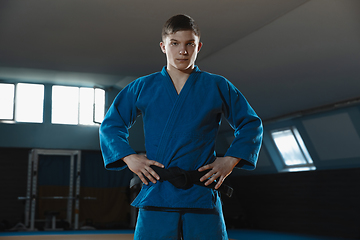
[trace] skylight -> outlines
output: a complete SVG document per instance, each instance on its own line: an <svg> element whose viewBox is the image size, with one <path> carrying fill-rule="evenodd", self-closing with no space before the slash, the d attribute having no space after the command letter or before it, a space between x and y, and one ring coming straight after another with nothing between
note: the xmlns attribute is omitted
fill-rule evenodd
<svg viewBox="0 0 360 240"><path fill-rule="evenodd" d="M271 135L280 154L282 158L284 165L284 171L295 171L314 170L315 166L313 165L313 161L305 146L305 145L298 131L295 127L290 128L278 130L271 132Z"/></svg>

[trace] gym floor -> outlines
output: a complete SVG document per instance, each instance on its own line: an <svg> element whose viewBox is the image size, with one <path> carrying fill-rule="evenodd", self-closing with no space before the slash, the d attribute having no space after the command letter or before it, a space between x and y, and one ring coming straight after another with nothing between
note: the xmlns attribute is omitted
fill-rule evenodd
<svg viewBox="0 0 360 240"><path fill-rule="evenodd" d="M10 232L0 233L0 240L133 240L133 231L129 230L117 230L107 231L95 230L93 231L75 231L33 232ZM340 238L331 238L311 236L296 235L290 234L269 232L261 231L239 230L229 230L228 232L230 240L334 240Z"/></svg>

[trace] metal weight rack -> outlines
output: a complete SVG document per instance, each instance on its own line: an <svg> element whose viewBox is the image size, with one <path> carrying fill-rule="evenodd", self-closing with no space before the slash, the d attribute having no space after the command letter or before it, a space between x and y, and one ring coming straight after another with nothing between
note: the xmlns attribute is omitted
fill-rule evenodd
<svg viewBox="0 0 360 240"><path fill-rule="evenodd" d="M67 220L70 225L72 224L72 212L74 215L74 229L79 229L79 211L80 189L81 156L81 151L77 150L57 150L37 149L33 149L29 154L28 169L28 173L27 188L26 197L19 197L20 200L26 200L25 207L25 226L29 228L30 232L35 230L35 211L37 198L37 187L38 169L39 155L55 155L70 156L70 172L69 195L67 196L61 196L45 197L48 199L67 199ZM74 188L74 176L75 156L77 156L76 168L75 197L73 192ZM75 199L75 207L73 212L73 202Z"/></svg>

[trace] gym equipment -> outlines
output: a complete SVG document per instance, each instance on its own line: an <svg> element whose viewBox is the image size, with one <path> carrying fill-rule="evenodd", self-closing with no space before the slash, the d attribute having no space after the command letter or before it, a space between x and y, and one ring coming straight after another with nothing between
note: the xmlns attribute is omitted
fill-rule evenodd
<svg viewBox="0 0 360 240"><path fill-rule="evenodd" d="M62 196L44 197L41 199L67 199L67 217L66 219L71 226L72 222L72 215L74 212L74 229L79 229L79 211L80 189L81 158L81 151L77 150L59 150L37 149L32 149L29 154L28 169L28 173L27 188L26 197L19 197L18 200L25 200L25 226L29 228L30 232L35 230L35 212L37 197L37 189L38 167L39 155L55 155L70 156L70 171L69 192L68 196ZM76 163L76 176L75 196L74 193L74 174L75 156L77 156ZM94 199L96 198L87 197L83 199ZM73 212L73 201L75 201L75 206ZM55 225L56 219L52 218ZM51 228L55 228L54 224Z"/></svg>

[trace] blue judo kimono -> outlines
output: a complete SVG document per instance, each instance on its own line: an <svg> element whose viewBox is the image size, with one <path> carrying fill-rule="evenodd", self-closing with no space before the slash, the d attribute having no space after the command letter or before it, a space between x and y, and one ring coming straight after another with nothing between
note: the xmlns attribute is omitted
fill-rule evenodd
<svg viewBox="0 0 360 240"><path fill-rule="evenodd" d="M137 79L124 88L118 95L109 109L100 127L100 141L105 167L112 170L122 170L127 166L121 159L125 156L136 153L130 146L127 139L129 134L128 130L134 123L137 117L141 114L144 122L145 144L147 158L161 163L167 168L176 166L186 170L195 170L215 160L215 141L220 123L222 114L234 129L235 138L225 155L244 159L246 163L242 168L250 170L255 169L262 138L262 125L261 121L239 90L224 77L202 71L196 65L194 70L189 77L179 95L177 92L165 67L159 72ZM159 182L155 184L144 185L132 205L140 208L148 206L170 208L200 208L211 209L215 207L218 196L216 190L196 185L188 189L180 189L175 187L167 181Z"/></svg>

